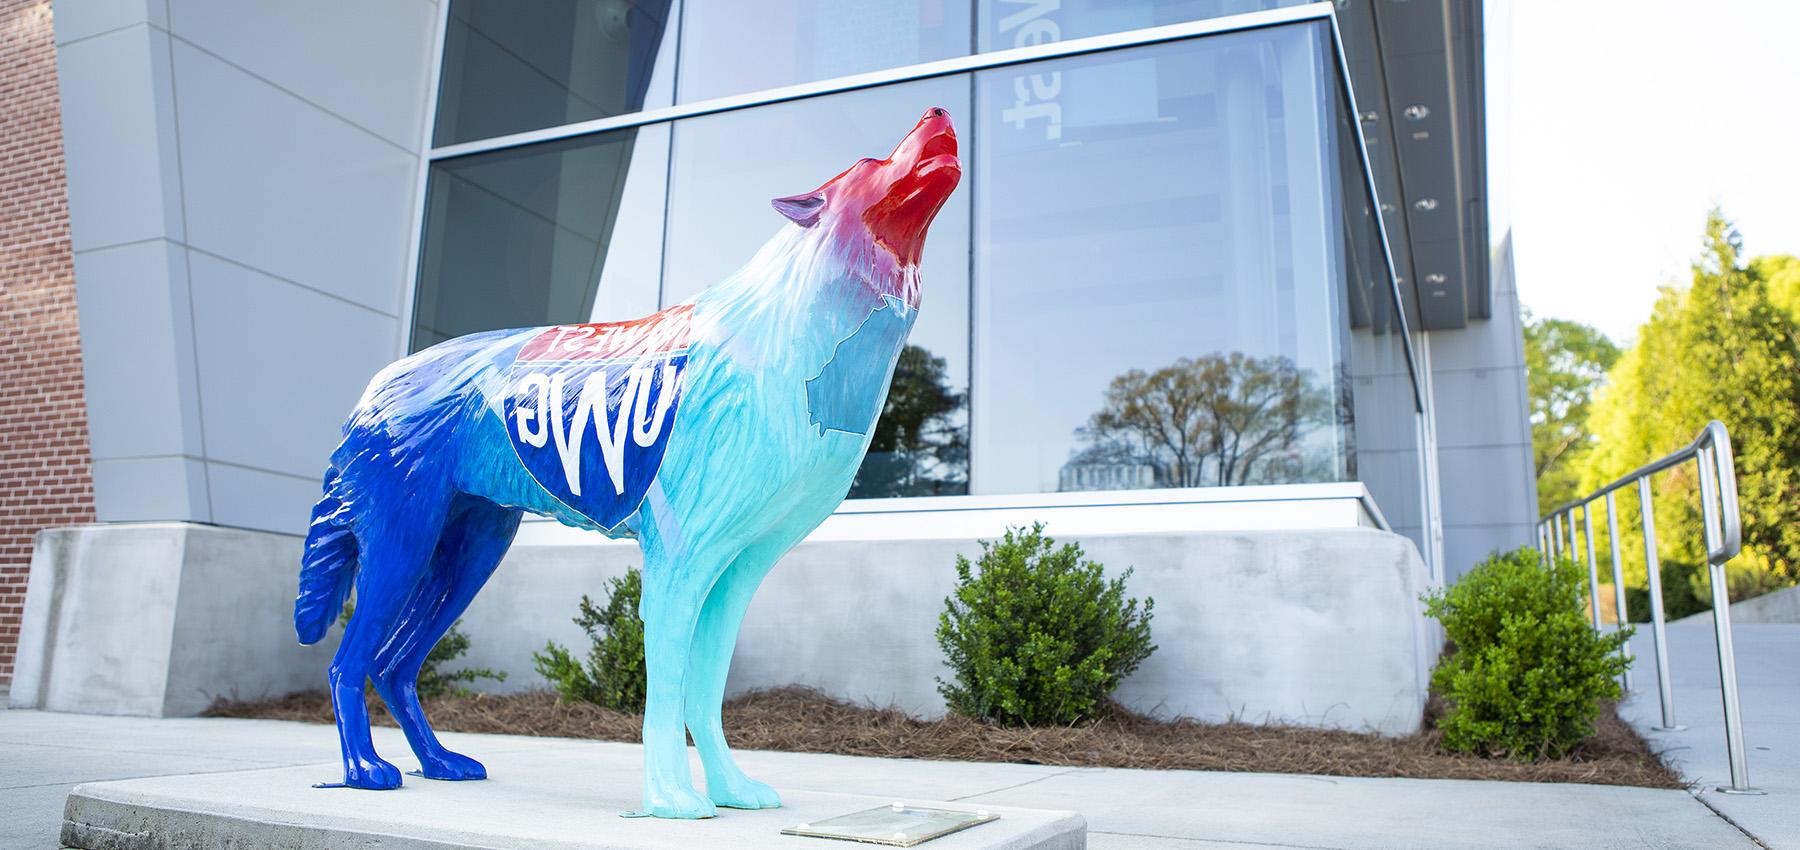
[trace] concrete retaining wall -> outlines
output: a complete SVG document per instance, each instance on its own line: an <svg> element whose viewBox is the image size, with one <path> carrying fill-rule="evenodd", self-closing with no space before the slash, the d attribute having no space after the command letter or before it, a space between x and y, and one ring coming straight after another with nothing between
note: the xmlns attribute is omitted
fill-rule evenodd
<svg viewBox="0 0 1800 850"><path fill-rule="evenodd" d="M1440 637L1417 599L1427 586L1427 570L1410 540L1370 528L1274 532L1087 535L1076 539L1112 573L1134 565L1130 594L1157 600L1152 636L1160 648L1117 693L1124 704L1160 715L1291 723L1399 734L1417 730ZM728 681L730 692L786 684L807 684L841 697L930 716L944 712L934 679L948 675L934 637L938 616L955 583L954 557L980 553L975 540L809 541L798 546L765 580L746 617ZM474 640L467 662L509 672L501 691L539 685L529 657L549 639L584 652L587 638L571 621L581 593L602 594L605 581L642 562L634 544L597 542L591 545L517 546L465 617L462 628Z"/></svg>
<svg viewBox="0 0 1800 850"><path fill-rule="evenodd" d="M12 707L118 715L183 716L197 714L219 696L254 698L323 687L325 669L335 645L335 637L316 647L300 647L294 638L291 615L301 541L299 537L185 523L122 523L51 529L37 536L22 625L17 666L9 698Z"/></svg>
<svg viewBox="0 0 1800 850"><path fill-rule="evenodd" d="M1296 531L1150 533L1077 536L1090 556L1115 573L1133 565L1130 594L1157 600L1152 634L1160 648L1118 691L1126 705L1163 716L1279 722L1400 734L1418 728L1431 664L1441 640L1417 601L1429 574L1411 541L1368 527ZM332 647L297 647L290 619L300 541L290 536L177 523L146 523L59 529L41 535L34 561L13 705L95 713L177 715L197 713L219 694L252 698L321 686ZM804 542L775 569L750 607L733 660L730 691L802 683L844 698L931 716L944 711L934 680L948 675L935 640L937 618L955 582L954 558L979 554L976 540L962 538ZM571 621L581 594L602 595L606 580L641 562L636 545L595 539L580 545L517 545L462 622L474 645L464 662L508 672L498 691L542 687L530 657L552 639L584 653L587 639Z"/></svg>
<svg viewBox="0 0 1800 850"><path fill-rule="evenodd" d="M1770 592L1759 596L1733 603L1730 607L1732 624L1800 624L1800 587L1791 587ZM1708 610L1682 618L1676 622L1711 620L1712 613Z"/></svg>

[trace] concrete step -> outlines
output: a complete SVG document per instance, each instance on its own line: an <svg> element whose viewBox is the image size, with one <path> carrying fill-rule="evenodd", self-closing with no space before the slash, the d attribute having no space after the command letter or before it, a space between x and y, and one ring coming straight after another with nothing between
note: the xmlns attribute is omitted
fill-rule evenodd
<svg viewBox="0 0 1800 850"><path fill-rule="evenodd" d="M313 788L314 783L333 780L339 767L329 764L88 783L77 786L69 795L62 832L63 844L83 850L156 850L209 847L276 847L311 850L359 847L405 850L532 848L539 850L652 850L711 847L831 850L849 845L816 838L781 835L782 829L897 802L895 797L813 791L783 791L783 808L757 811L720 810L719 817L691 822L620 816L640 805L640 773L595 760L590 748L491 753L484 759L492 779L475 782L439 782L408 775L401 789L383 792ZM910 806L991 812L999 819L928 842L932 850L1073 850L1086 847L1086 821L1074 812L903 799Z"/></svg>

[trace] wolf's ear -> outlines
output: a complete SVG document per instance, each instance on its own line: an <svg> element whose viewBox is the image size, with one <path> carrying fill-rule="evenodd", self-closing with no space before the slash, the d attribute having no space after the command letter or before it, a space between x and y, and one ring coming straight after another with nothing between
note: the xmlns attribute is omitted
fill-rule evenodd
<svg viewBox="0 0 1800 850"><path fill-rule="evenodd" d="M825 200L821 192L816 191L798 195L772 199L771 203L775 210L802 227L810 227L816 224L822 212Z"/></svg>

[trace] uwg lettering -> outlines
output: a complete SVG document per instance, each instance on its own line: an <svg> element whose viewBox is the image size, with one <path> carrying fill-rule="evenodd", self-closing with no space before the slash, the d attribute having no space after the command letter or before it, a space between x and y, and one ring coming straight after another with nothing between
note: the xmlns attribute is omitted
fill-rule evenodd
<svg viewBox="0 0 1800 850"><path fill-rule="evenodd" d="M692 305L684 305L632 322L559 326L545 330L526 344L510 368L503 413L514 450L533 479L559 501L606 529L613 529L637 511L661 465L678 411L688 349Z"/></svg>

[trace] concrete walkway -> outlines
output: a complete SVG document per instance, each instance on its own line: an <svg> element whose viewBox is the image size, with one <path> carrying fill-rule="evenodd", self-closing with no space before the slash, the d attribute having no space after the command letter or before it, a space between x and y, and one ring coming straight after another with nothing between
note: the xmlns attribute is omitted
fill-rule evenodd
<svg viewBox="0 0 1800 850"><path fill-rule="evenodd" d="M851 791L895 799L950 800L1081 812L1089 823L1090 846L1102 850L1199 850L1206 848L1422 848L1566 847L1573 848L1753 848L1752 840L1683 791L1595 786L1104 769L880 759L751 751L740 756L746 770L785 791ZM271 721L208 719L156 720L12 711L0 712L0 848L56 848L64 798L78 782L129 777L207 773L293 765L317 765L318 780L335 779L335 737L331 727ZM636 745L502 736L446 734L446 744L473 755L581 752L597 773L638 771ZM413 766L396 730L376 729L377 746L404 769ZM829 846L788 838L796 849Z"/></svg>
<svg viewBox="0 0 1800 850"><path fill-rule="evenodd" d="M1688 779L1695 782L1700 798L1771 848L1800 850L1800 624L1736 624L1733 633L1750 785L1767 792L1766 796L1721 795L1716 786L1729 784L1720 683L1712 624L1709 615L1672 623L1667 627L1675 722L1688 728L1684 731L1662 731L1653 652L1649 627L1640 628L1631 645L1639 660L1635 665L1634 692L1621 706L1621 713Z"/></svg>

